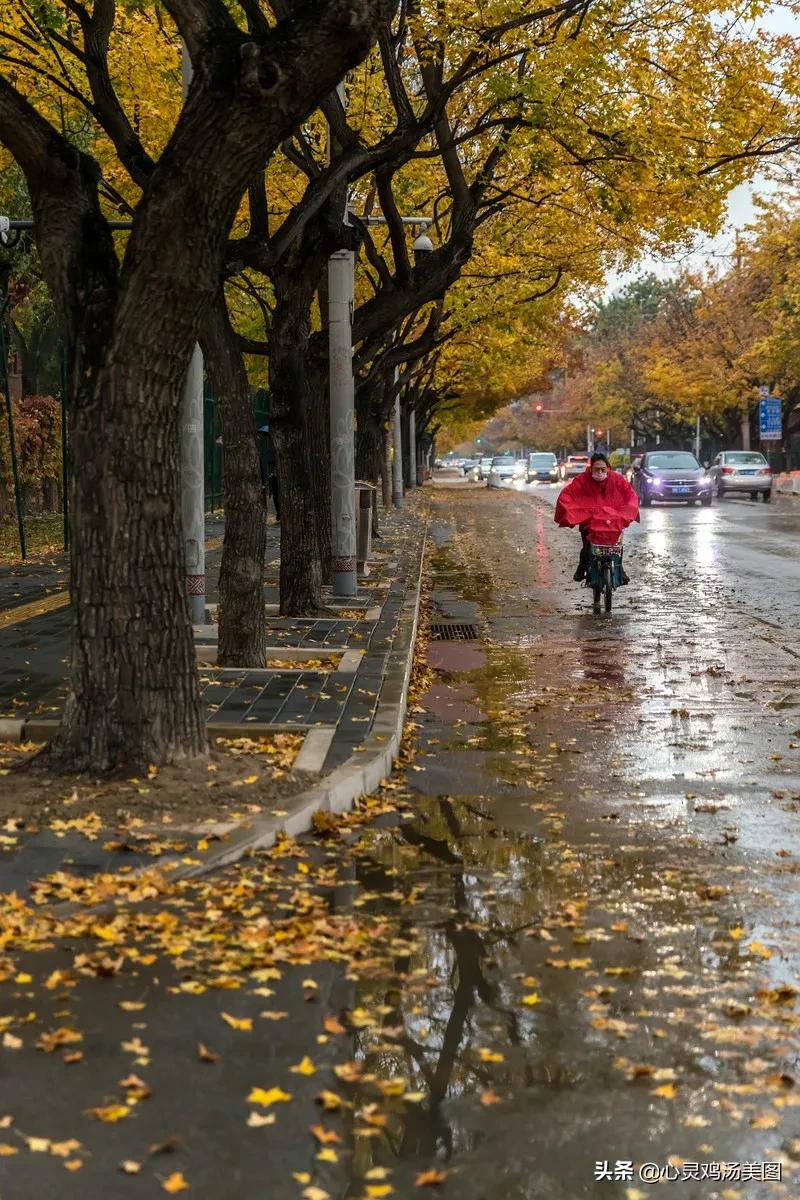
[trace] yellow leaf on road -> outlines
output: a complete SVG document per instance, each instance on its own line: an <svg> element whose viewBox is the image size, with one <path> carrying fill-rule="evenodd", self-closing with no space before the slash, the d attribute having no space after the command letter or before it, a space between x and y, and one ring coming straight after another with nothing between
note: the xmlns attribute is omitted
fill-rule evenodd
<svg viewBox="0 0 800 1200"><path fill-rule="evenodd" d="M758 941L753 941L746 947L750 952L766 959L772 958L772 951Z"/></svg>
<svg viewBox="0 0 800 1200"><path fill-rule="evenodd" d="M491 1063L501 1062L504 1061L504 1056L502 1053L492 1051L486 1048L481 1048L478 1052L478 1057L482 1062Z"/></svg>
<svg viewBox="0 0 800 1200"><path fill-rule="evenodd" d="M120 1169L123 1173L131 1175L140 1173L142 1168L141 1164L132 1160L125 1160L120 1163Z"/></svg>
<svg viewBox="0 0 800 1200"><path fill-rule="evenodd" d="M188 1184L181 1172L174 1172L166 1179L162 1181L161 1188L172 1195L183 1190L188 1190L190 1185Z"/></svg>
<svg viewBox="0 0 800 1200"><path fill-rule="evenodd" d="M291 1094L286 1093L277 1086L267 1090L259 1087L254 1087L251 1091L247 1098L247 1102L261 1105L267 1107L280 1102L288 1102L291 1098Z"/></svg>
<svg viewBox="0 0 800 1200"><path fill-rule="evenodd" d="M75 1139L71 1139L58 1143L54 1142L50 1144L50 1153L55 1156L66 1158L72 1153L81 1148L81 1143Z"/></svg>
<svg viewBox="0 0 800 1200"><path fill-rule="evenodd" d="M668 1099L674 1099L677 1094L677 1089L673 1083L668 1083L651 1091L651 1095L662 1097Z"/></svg>
<svg viewBox="0 0 800 1200"><path fill-rule="evenodd" d="M64 1168L72 1172L74 1172L81 1169L83 1165L82 1159L72 1159L66 1161L62 1164Z"/></svg>
<svg viewBox="0 0 800 1200"><path fill-rule="evenodd" d="M50 1139L39 1137L32 1136L24 1138L29 1148L33 1152L48 1152L51 1144Z"/></svg>
<svg viewBox="0 0 800 1200"><path fill-rule="evenodd" d="M318 1152L317 1158L319 1161L331 1163L337 1163L339 1159L337 1152L331 1148L324 1148Z"/></svg>
<svg viewBox="0 0 800 1200"><path fill-rule="evenodd" d="M534 1006L538 1004L540 1000L539 994L536 992L531 992L531 993L523 997L522 1003L527 1006Z"/></svg>
<svg viewBox="0 0 800 1200"><path fill-rule="evenodd" d="M330 1194L320 1188L312 1185L304 1189L302 1193L304 1200L330 1200Z"/></svg>
<svg viewBox="0 0 800 1200"><path fill-rule="evenodd" d="M309 1076L316 1073L316 1068L308 1057L309 1056L304 1056L300 1063L291 1067L290 1070L293 1073Z"/></svg>
<svg viewBox="0 0 800 1200"><path fill-rule="evenodd" d="M222 1011L221 1015L223 1020L233 1029L241 1031L252 1031L252 1018L236 1018Z"/></svg>
<svg viewBox="0 0 800 1200"><path fill-rule="evenodd" d="M19 1153L19 1148L7 1143L0 1143L0 1157L15 1155Z"/></svg>
<svg viewBox="0 0 800 1200"><path fill-rule="evenodd" d="M93 1116L102 1121L109 1123L116 1123L130 1113L130 1107L126 1105L109 1105L111 1106L97 1107L86 1110L86 1114Z"/></svg>

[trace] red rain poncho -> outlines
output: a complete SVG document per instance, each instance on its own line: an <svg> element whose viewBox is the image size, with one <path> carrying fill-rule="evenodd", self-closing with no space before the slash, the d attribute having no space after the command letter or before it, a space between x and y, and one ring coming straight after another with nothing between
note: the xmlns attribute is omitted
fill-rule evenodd
<svg viewBox="0 0 800 1200"><path fill-rule="evenodd" d="M587 469L564 488L558 497L555 513L555 523L563 527L580 527L592 543L599 545L613 545L618 541L623 530L634 521L640 521L638 499L632 487L618 472L610 469L603 483L592 480L591 469Z"/></svg>

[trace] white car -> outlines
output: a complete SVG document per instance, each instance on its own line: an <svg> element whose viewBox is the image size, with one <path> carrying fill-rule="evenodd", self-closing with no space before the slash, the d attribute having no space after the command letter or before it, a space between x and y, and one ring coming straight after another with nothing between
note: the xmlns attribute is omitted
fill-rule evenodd
<svg viewBox="0 0 800 1200"><path fill-rule="evenodd" d="M756 500L760 494L763 502L770 502L772 492L772 472L764 455L755 451L727 451L717 455L712 464L709 473L715 484L716 495L718 499L734 494L749 495L751 500Z"/></svg>
<svg viewBox="0 0 800 1200"><path fill-rule="evenodd" d="M487 487L499 487L516 479L525 480L526 466L525 460L516 458L510 455L493 457L488 476Z"/></svg>

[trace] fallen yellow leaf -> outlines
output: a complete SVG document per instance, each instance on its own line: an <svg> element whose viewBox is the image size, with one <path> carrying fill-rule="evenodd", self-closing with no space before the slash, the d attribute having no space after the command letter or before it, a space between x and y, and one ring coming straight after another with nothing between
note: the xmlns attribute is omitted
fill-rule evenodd
<svg viewBox="0 0 800 1200"><path fill-rule="evenodd" d="M286 1093L278 1087L274 1087L268 1090L258 1087L254 1087L251 1091L247 1098L247 1102L261 1105L267 1107L279 1102L288 1102L291 1098L291 1094Z"/></svg>
<svg viewBox="0 0 800 1200"><path fill-rule="evenodd" d="M746 947L750 952L766 959L772 958L772 951L758 941L753 941Z"/></svg>
<svg viewBox="0 0 800 1200"><path fill-rule="evenodd" d="M651 1091L652 1095L670 1099L674 1099L677 1094L677 1089L673 1083L668 1083Z"/></svg>
<svg viewBox="0 0 800 1200"><path fill-rule="evenodd" d="M478 1052L478 1057L482 1062L491 1063L501 1062L504 1061L504 1056L502 1053L492 1051L486 1048L481 1048Z"/></svg>
<svg viewBox="0 0 800 1200"><path fill-rule="evenodd" d="M50 1153L55 1156L66 1158L72 1153L81 1148L81 1143L75 1139L71 1139L58 1143L54 1142L50 1144Z"/></svg>
<svg viewBox="0 0 800 1200"><path fill-rule="evenodd" d="M102 1121L109 1123L115 1123L127 1116L130 1111L130 1107L126 1105L112 1105L104 1107L97 1107L85 1110L87 1115L91 1115Z"/></svg>
<svg viewBox="0 0 800 1200"><path fill-rule="evenodd" d="M140 1173L142 1168L141 1164L132 1160L124 1160L119 1165L121 1171L126 1174L132 1175Z"/></svg>
<svg viewBox="0 0 800 1200"><path fill-rule="evenodd" d="M331 1148L324 1148L318 1152L317 1158L319 1161L333 1163L337 1163L339 1160L337 1152Z"/></svg>
<svg viewBox="0 0 800 1200"><path fill-rule="evenodd" d="M222 1011L221 1015L223 1020L233 1029L241 1031L252 1031L252 1018L236 1018Z"/></svg>
<svg viewBox="0 0 800 1200"><path fill-rule="evenodd" d="M304 1200L330 1200L329 1193L318 1187L313 1185L304 1189L302 1193Z"/></svg>
<svg viewBox="0 0 800 1200"><path fill-rule="evenodd" d="M291 1067L290 1070L293 1073L309 1076L316 1073L316 1068L308 1057L309 1056L304 1056L300 1063Z"/></svg>
<svg viewBox="0 0 800 1200"><path fill-rule="evenodd" d="M540 1000L538 993L533 992L523 997L522 1003L527 1006L534 1006L538 1004Z"/></svg>
<svg viewBox="0 0 800 1200"><path fill-rule="evenodd" d="M29 1148L33 1152L48 1152L51 1144L50 1139L32 1136L30 1137L26 1137L25 1140Z"/></svg>
<svg viewBox="0 0 800 1200"><path fill-rule="evenodd" d="M366 1193L368 1197L378 1200L391 1194L394 1188L389 1184L366 1185Z"/></svg>
<svg viewBox="0 0 800 1200"><path fill-rule="evenodd" d="M430 1186L436 1186L442 1184L447 1177L448 1172L445 1170L437 1170L432 1168L430 1170L418 1173L415 1177L415 1184L417 1187Z"/></svg>
<svg viewBox="0 0 800 1200"><path fill-rule="evenodd" d="M65 1161L62 1165L66 1169L73 1172L82 1168L83 1164L82 1160L78 1159L73 1159Z"/></svg>
<svg viewBox="0 0 800 1200"><path fill-rule="evenodd" d="M162 1181L161 1188L172 1195L183 1190L188 1190L190 1185L188 1184L181 1172L173 1172L168 1178Z"/></svg>
<svg viewBox="0 0 800 1200"><path fill-rule="evenodd" d="M11 1156L19 1153L19 1148L7 1143L0 1143L0 1156Z"/></svg>

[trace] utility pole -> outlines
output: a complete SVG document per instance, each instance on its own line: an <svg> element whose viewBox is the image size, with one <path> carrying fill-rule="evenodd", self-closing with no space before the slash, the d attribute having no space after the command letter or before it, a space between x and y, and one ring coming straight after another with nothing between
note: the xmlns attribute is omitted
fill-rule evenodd
<svg viewBox="0 0 800 1200"><path fill-rule="evenodd" d="M332 572L332 590L334 595L353 596L357 594L354 434L354 389L352 355L352 314L354 298L354 253L349 250L338 250L328 260L329 395L330 411L331 468ZM332 157L332 132L328 125L327 136L327 155L329 165ZM339 84L336 93L344 106L345 97L343 84ZM347 195L342 219L344 224L349 224Z"/></svg>
<svg viewBox="0 0 800 1200"><path fill-rule="evenodd" d="M408 491L414 490L417 485L417 476L416 457L417 453L416 438L415 411L410 407L408 415L409 460L409 472Z"/></svg>
<svg viewBox="0 0 800 1200"><path fill-rule="evenodd" d="M403 482L401 411L399 391L396 391L393 413L393 489L392 496L395 507L399 508L403 506L404 499ZM395 389L397 386L399 372L395 369Z"/></svg>
<svg viewBox="0 0 800 1200"><path fill-rule="evenodd" d="M750 439L750 419L749 408L745 408L742 416L741 423L742 450L751 450Z"/></svg>
<svg viewBox="0 0 800 1200"><path fill-rule="evenodd" d="M184 544L187 603L192 624L203 624L205 620L205 531L203 385L204 369L202 352L199 345L194 344L183 386L181 410L181 501ZM186 46L182 46L182 77L184 102L188 93L192 75L192 66Z"/></svg>
<svg viewBox="0 0 800 1200"><path fill-rule="evenodd" d="M700 460L701 444L701 418L699 413L696 417L695 440L695 456L699 462Z"/></svg>

